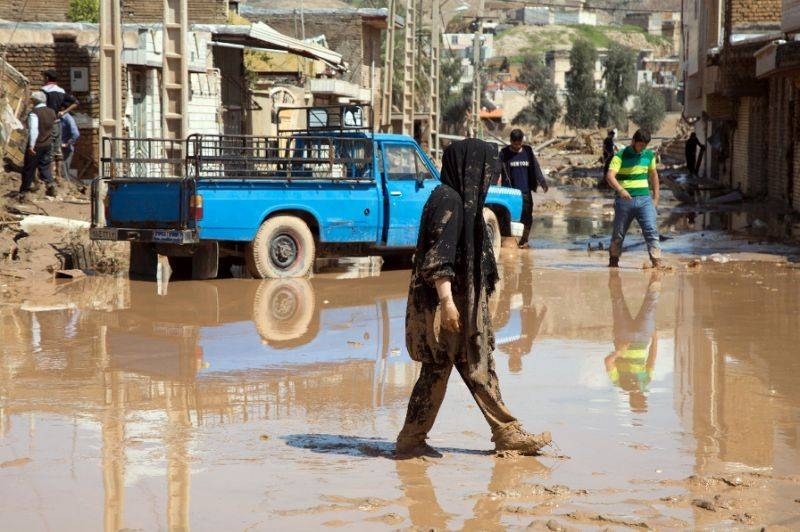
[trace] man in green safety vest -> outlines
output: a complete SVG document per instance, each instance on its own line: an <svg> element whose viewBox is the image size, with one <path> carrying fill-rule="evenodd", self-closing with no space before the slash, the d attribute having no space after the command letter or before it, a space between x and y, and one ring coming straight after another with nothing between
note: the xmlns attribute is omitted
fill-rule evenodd
<svg viewBox="0 0 800 532"><path fill-rule="evenodd" d="M610 256L609 267L618 267L624 238L633 220L637 221L643 233L653 267L661 267L661 253L657 222L656 208L660 198L660 188L654 152L646 148L650 141L650 134L647 130L639 129L634 134L632 144L619 152L612 158L606 177L609 186L616 191L614 207L615 212L612 237L609 249Z"/></svg>

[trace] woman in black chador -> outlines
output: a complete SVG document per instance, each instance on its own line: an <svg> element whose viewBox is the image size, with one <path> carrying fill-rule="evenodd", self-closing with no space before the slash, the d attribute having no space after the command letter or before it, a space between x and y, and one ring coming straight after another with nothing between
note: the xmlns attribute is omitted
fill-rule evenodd
<svg viewBox="0 0 800 532"><path fill-rule="evenodd" d="M410 284L406 320L406 342L411 358L422 363L421 372L410 397L405 424L397 439L397 453L399 457L442 456L425 442L445 395L448 377L455 366L490 425L497 451L512 450L527 454L536 454L550 442L550 433L535 435L526 433L502 401L493 362L494 336L488 311L488 300L498 279L497 267L482 212L489 185L497 179L497 151L494 146L476 139L467 139L453 144L444 150L441 183L432 193L423 210Z"/></svg>

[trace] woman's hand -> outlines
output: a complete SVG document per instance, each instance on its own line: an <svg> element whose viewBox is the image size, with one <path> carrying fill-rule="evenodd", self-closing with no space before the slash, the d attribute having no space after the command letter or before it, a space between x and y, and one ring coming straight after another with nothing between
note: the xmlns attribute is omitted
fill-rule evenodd
<svg viewBox="0 0 800 532"><path fill-rule="evenodd" d="M453 332L460 332L460 316L452 297L453 296L449 296L444 299L440 300L440 307L442 327L446 330Z"/></svg>

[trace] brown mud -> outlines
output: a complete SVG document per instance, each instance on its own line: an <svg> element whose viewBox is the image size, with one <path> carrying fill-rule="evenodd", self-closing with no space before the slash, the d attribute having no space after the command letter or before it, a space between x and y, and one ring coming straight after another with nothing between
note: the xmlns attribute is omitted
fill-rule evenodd
<svg viewBox="0 0 800 532"><path fill-rule="evenodd" d="M673 272L643 272L635 249L616 273L600 267L601 255L539 249L503 251L502 280L490 309L497 336L496 364L505 403L530 431L550 430L558 447L542 457L494 456L488 427L461 380L455 376L428 442L445 454L440 460L392 460L393 442L403 422L407 400L418 370L404 349L404 323L408 271L395 271L364 279L338 279L330 273L309 280L172 282L159 291L156 284L102 276L41 284L35 294L0 303L0 521L7 530L168 529L258 530L335 528L500 530L529 527L541 530L742 528L796 529L800 524L800 460L799 415L800 271L790 262L708 261L690 269L680 257Z"/></svg>

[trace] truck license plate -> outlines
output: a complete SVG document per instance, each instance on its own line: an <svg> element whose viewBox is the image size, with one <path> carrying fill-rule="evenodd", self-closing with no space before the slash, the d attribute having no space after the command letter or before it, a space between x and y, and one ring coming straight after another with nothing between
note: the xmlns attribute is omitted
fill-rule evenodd
<svg viewBox="0 0 800 532"><path fill-rule="evenodd" d="M117 240L117 230L109 228L94 228L91 232L91 238L98 240Z"/></svg>
<svg viewBox="0 0 800 532"><path fill-rule="evenodd" d="M182 232L177 230L155 230L153 233L153 241L158 242L181 243L183 240Z"/></svg>

